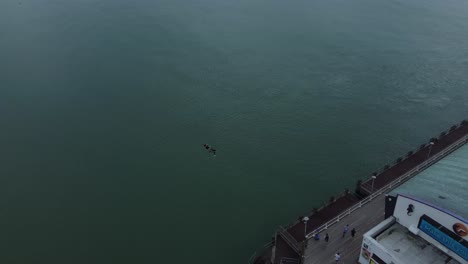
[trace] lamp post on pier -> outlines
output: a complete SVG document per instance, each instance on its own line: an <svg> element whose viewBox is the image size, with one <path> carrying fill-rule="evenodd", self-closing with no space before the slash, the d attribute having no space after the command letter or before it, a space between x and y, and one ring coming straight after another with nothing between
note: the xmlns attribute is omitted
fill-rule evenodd
<svg viewBox="0 0 468 264"><path fill-rule="evenodd" d="M310 219L306 216L302 219L304 223L304 237L306 237L307 233L307 223L309 220Z"/></svg>
<svg viewBox="0 0 468 264"><path fill-rule="evenodd" d="M431 141L429 144L429 149L428 154L426 159L428 159L430 155L432 148L432 147L434 144L435 143Z"/></svg>
<svg viewBox="0 0 468 264"><path fill-rule="evenodd" d="M377 175L372 175L371 179L372 177L372 181L371 192L373 192L374 186L374 182L377 177L375 176Z"/></svg>

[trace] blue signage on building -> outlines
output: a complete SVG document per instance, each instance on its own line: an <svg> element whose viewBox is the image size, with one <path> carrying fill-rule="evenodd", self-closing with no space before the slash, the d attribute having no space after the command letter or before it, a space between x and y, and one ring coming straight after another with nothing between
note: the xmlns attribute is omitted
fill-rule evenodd
<svg viewBox="0 0 468 264"><path fill-rule="evenodd" d="M421 219L419 226L419 229L452 251L463 258L464 260L468 260L468 248L464 245L439 229L428 222L424 219Z"/></svg>

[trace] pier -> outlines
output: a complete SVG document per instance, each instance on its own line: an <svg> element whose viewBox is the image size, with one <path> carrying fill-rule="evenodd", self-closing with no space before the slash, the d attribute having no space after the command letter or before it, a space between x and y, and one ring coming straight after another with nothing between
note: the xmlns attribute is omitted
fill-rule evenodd
<svg viewBox="0 0 468 264"><path fill-rule="evenodd" d="M438 137L431 138L427 144L420 145L417 150L411 151L401 157L396 159L393 165L385 165L382 169L371 174L369 178L363 181L359 181L354 192L347 190L334 200L322 207L315 210L305 218L301 216L298 220L285 227L279 227L275 234L273 241L267 245L266 253L253 257L251 263L260 264L266 263L283 264L312 264L335 263L334 258L335 253L340 252L342 263L357 263L362 241L362 235L384 219L385 213L384 203L386 193L393 189L466 143L468 139L468 122L465 120L458 125L454 125L447 131L442 132ZM343 239L342 235L345 224L349 224L350 229ZM353 227L357 230L356 236L352 238L350 232ZM330 237L329 242L324 242L326 232ZM320 240L316 241L313 236L320 233Z"/></svg>

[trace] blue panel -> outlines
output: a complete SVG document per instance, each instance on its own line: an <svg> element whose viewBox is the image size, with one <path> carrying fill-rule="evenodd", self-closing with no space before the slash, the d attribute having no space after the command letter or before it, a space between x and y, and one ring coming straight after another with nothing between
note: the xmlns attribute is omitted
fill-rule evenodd
<svg viewBox="0 0 468 264"><path fill-rule="evenodd" d="M426 220L422 219L419 226L419 229L452 251L463 258L464 260L468 260L468 248L463 245L457 241L437 228L426 221Z"/></svg>

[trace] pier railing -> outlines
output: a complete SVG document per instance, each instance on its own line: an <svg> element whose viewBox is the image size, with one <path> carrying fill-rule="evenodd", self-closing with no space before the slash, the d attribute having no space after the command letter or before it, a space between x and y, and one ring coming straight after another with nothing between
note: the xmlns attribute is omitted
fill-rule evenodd
<svg viewBox="0 0 468 264"><path fill-rule="evenodd" d="M373 192L368 196L356 204L347 209L343 212L334 218L325 223L306 235L306 239L309 239L322 231L327 229L331 226L338 222L345 217L363 206L382 194L396 187L416 174L421 170L426 168L460 147L466 143L468 139L468 136L464 136L464 137L450 145L435 155L429 158L425 161L388 184L381 188Z"/></svg>
<svg viewBox="0 0 468 264"><path fill-rule="evenodd" d="M300 255L302 255L301 252L301 248L298 241L290 234L287 230L280 226L278 232L281 236L286 242L294 251Z"/></svg>
<svg viewBox="0 0 468 264"><path fill-rule="evenodd" d="M417 153L425 148L429 147L430 149L430 146L425 143L413 150L408 152L406 155L402 156L395 161L388 161L386 165L374 171L373 175L377 176L391 169L394 166L388 165L394 162L397 164L409 158L411 158L412 155ZM458 125L459 124L452 126L449 130L441 132L439 136L439 139L443 138L443 137L451 135L452 132L468 124L468 120L464 120ZM372 193L372 185L370 179L366 179L368 180L360 184L360 188L367 192L368 194ZM438 138L431 138L430 141L436 140L437 142Z"/></svg>
<svg viewBox="0 0 468 264"><path fill-rule="evenodd" d="M318 212L334 203L335 201L347 195L349 193L345 191L338 196L336 196L334 197L334 201L328 201L323 203L320 207L316 208L314 208L314 212L311 214L308 215L310 216ZM288 229L292 227L301 222L302 222L302 217L298 218L294 219L296 220L289 222L291 223L283 227L284 229Z"/></svg>

